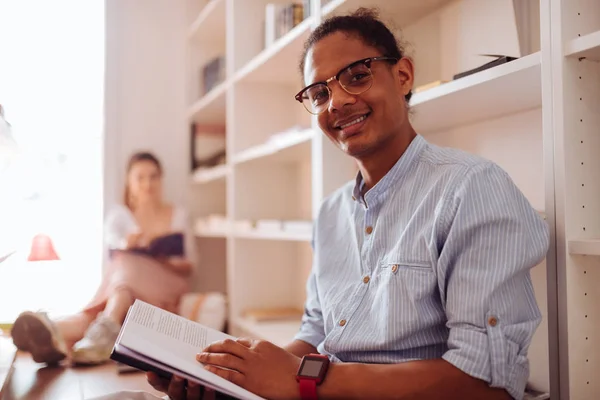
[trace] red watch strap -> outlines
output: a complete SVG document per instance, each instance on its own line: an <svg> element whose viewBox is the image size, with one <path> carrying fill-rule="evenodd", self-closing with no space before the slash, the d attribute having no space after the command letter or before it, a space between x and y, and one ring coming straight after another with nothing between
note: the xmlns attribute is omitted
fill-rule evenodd
<svg viewBox="0 0 600 400"><path fill-rule="evenodd" d="M317 395L316 385L316 381L311 379L300 379L299 382L300 395L302 400L318 400Z"/></svg>

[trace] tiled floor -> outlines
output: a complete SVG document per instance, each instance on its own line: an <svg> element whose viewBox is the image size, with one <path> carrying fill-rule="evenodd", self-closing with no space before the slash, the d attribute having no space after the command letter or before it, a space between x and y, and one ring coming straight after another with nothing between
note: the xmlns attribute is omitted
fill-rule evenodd
<svg viewBox="0 0 600 400"><path fill-rule="evenodd" d="M28 355L18 353L13 373L4 391L2 400L81 400L103 395L121 390L144 390L162 396L163 395L153 390L146 381L144 373L137 373L118 374L115 366L112 362L101 366L72 368L66 367L55 367L51 368L34 362Z"/></svg>

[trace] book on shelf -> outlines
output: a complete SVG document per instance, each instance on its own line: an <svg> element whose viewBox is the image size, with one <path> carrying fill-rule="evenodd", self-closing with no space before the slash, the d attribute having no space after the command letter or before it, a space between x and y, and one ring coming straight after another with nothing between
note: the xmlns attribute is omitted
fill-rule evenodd
<svg viewBox="0 0 600 400"><path fill-rule="evenodd" d="M219 56L212 59L207 63L201 67L201 80L202 84L201 93L201 97L207 94L213 89L221 83L225 81L226 75L226 65L224 56Z"/></svg>
<svg viewBox="0 0 600 400"><path fill-rule="evenodd" d="M265 7L265 18L264 29L265 49L274 43L277 39L281 38L310 15L310 0L284 4L268 3Z"/></svg>
<svg viewBox="0 0 600 400"><path fill-rule="evenodd" d="M196 354L211 343L228 338L236 339L226 334L136 299L128 312L110 356L114 361L131 366L143 371L151 371L168 380L175 375L238 399L249 400L258 400L262 398L233 383L222 378L206 370L203 365L195 359Z"/></svg>

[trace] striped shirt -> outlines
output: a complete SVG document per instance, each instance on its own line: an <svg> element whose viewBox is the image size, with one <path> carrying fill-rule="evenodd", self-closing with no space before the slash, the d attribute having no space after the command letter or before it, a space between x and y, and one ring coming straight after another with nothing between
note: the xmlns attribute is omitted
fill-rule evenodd
<svg viewBox="0 0 600 400"><path fill-rule="evenodd" d="M376 185L361 196L362 179L361 175L325 199L320 209L313 237L314 263L307 285L307 298L301 328L295 338L310 343L334 362L397 363L415 360L442 358L471 376L485 380L492 386L504 388L516 399L521 399L529 376L528 348L533 335L541 320L529 271L544 259L549 245L549 231L546 224L504 171L494 163L458 150L434 146L418 135L393 167Z"/></svg>

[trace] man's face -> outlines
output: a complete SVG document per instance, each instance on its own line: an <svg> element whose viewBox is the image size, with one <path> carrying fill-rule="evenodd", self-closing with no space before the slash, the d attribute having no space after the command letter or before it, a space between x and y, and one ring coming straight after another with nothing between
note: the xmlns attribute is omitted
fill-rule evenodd
<svg viewBox="0 0 600 400"><path fill-rule="evenodd" d="M404 97L412 88L412 64L404 59L393 65L385 61L375 61L370 66L373 81L371 88L360 94L350 94L340 86L339 82L335 80L329 82L330 95L327 108L318 115L318 123L323 132L343 151L353 157L358 158L370 155L385 147L401 130L402 124L407 121L407 111ZM304 72L305 84L308 85L318 81L324 81L335 75L342 69L356 61L370 57L382 56L381 52L365 43L358 37L341 32L336 32L317 42L307 53Z"/></svg>

